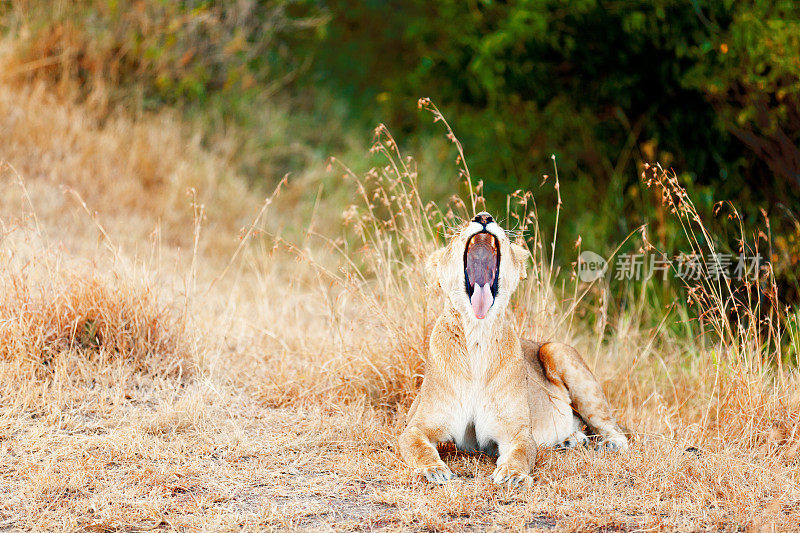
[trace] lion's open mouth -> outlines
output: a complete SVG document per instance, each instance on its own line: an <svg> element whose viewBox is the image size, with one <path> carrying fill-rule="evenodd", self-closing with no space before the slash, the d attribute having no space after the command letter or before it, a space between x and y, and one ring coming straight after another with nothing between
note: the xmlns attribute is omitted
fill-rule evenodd
<svg viewBox="0 0 800 533"><path fill-rule="evenodd" d="M497 296L500 258L499 245L496 237L490 233L484 231L474 235L468 240L464 254L465 279L466 291L472 305L475 316L479 319L484 319Z"/></svg>

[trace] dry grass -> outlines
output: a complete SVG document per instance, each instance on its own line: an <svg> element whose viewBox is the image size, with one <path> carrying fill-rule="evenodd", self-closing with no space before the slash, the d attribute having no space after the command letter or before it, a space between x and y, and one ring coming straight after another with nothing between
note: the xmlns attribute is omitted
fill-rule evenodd
<svg viewBox="0 0 800 533"><path fill-rule="evenodd" d="M238 231L259 203L230 171L224 143L213 155L202 149L199 136L195 136L173 116L167 113L137 121L120 113L102 117L87 104L78 106L66 105L73 97L55 95L44 83L0 85L0 150L3 162L2 178L8 189L0 200L0 205L7 215L4 224L13 226L32 214L29 199L34 198L40 225L47 229L44 238L78 247L68 250L78 255L90 255L98 246L98 235L117 247L180 247L193 247L195 219L200 215L203 226L212 229L202 243L209 251L208 256L227 256L235 246L228 234ZM0 42L0 68L4 68L6 55Z"/></svg>
<svg viewBox="0 0 800 533"><path fill-rule="evenodd" d="M90 381L97 369L115 365L117 359L131 366L131 370L147 375L182 376L191 362L189 341L183 338L185 326L169 308L159 305L149 289L136 287L133 283L122 283L106 280L99 273L67 274L58 269L51 278L36 282L30 272L6 272L2 279L2 299L0 303L0 358L8 372L19 372L19 380L42 380L53 374L62 375L81 373L83 382ZM86 362L93 364L87 369L83 368Z"/></svg>
<svg viewBox="0 0 800 533"><path fill-rule="evenodd" d="M604 530L793 529L800 519L800 488L797 476L800 399L796 372L780 365L780 337L798 331L775 304L763 310L721 287L687 288L706 314L707 336L694 339L640 326L646 305L610 316L602 305L607 287L570 285L551 262L551 237L540 230L532 197L521 192L510 199L503 218L527 236L535 258L532 274L512 306L511 315L525 335L571 341L585 352L634 441L629 454L542 451L529 492L497 488L487 481L492 466L485 458L453 454L448 459L461 480L444 487L425 486L401 464L395 443L424 365L426 339L441 301L427 289L420 261L480 201L480 183L471 184L470 201L439 207L421 199L416 170L382 127L375 148L387 161L364 178L335 165L359 199L345 213L343 226L321 231L313 219L292 243L278 237L281 195L263 203L228 171L224 151L209 154L173 117L152 115L133 120L123 115L98 123L89 107L37 85L0 85L0 157L3 161L0 323L0 528L58 530L394 529L481 529ZM656 167L654 178L669 192L680 193L679 185ZM604 317L593 331L576 318L582 313ZM704 231L689 210L688 236ZM733 295L741 312L728 313Z"/></svg>

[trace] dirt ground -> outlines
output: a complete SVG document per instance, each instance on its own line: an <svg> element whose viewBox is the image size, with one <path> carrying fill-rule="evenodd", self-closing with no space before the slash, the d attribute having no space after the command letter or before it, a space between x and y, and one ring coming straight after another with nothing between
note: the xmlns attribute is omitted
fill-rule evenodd
<svg viewBox="0 0 800 533"><path fill-rule="evenodd" d="M102 414L87 407L46 414L30 413L22 424L17 414L11 431L6 407L0 457L0 516L4 530L168 530L201 531L278 529L283 530L464 530L527 529L537 531L596 530L604 531L789 529L800 505L800 491L793 477L766 475L771 465L736 454L686 450L681 444L656 437L638 437L627 455L580 449L563 452L541 451L531 489L499 488L489 482L493 460L487 457L444 453L459 478L444 487L428 485L407 469L397 456L396 428L383 414L358 405L298 409L261 407L244 396L220 395L209 386L193 385L180 394L164 389L145 406L126 400ZM121 400L111 393L105 399L111 403Z"/></svg>

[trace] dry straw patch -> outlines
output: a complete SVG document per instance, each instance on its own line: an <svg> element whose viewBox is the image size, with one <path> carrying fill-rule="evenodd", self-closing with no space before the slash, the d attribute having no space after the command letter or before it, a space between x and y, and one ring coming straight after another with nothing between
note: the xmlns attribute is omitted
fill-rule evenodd
<svg viewBox="0 0 800 533"><path fill-rule="evenodd" d="M0 359L7 371L18 372L21 380L41 380L54 373L80 376L82 381L90 380L99 367L119 364L128 365L132 371L155 376L182 376L191 369L191 343L186 337L186 321L173 309L160 303L150 288L118 277L109 279L96 272L76 273L59 271L37 276L27 268L21 272L3 272L0 278Z"/></svg>

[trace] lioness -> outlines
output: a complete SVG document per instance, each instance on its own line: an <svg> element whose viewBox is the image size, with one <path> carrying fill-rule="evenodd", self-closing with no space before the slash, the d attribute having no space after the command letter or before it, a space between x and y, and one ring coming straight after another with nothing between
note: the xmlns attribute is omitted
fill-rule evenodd
<svg viewBox="0 0 800 533"><path fill-rule="evenodd" d="M494 483L529 484L538 446L571 447L589 441L581 430L584 421L602 439L599 444L613 450L627 449L628 443L613 416L599 384L578 353L570 346L551 342L539 343L519 338L503 314L520 280L526 278L527 250L511 242L489 213L481 212L443 248L433 253L427 263L429 276L446 294L446 304L431 333L429 354L422 386L410 409L407 427L399 439L401 453L406 462L430 482L443 483L455 477L436 451L438 442L454 441L457 448L467 451L481 451L498 456L496 468L491 476Z"/></svg>

